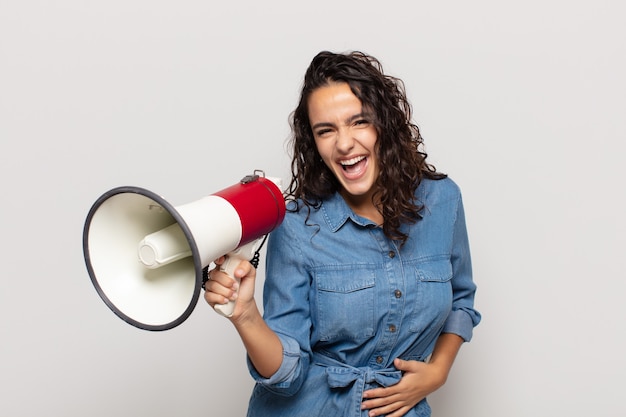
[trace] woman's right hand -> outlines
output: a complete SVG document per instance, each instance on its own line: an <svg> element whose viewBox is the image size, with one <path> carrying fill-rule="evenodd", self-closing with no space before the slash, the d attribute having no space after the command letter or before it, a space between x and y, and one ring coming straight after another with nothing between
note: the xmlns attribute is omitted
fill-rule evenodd
<svg viewBox="0 0 626 417"><path fill-rule="evenodd" d="M246 310L250 310L250 304L254 304L254 309L256 309L254 293L256 270L248 261L242 260L234 269L234 275L240 282L230 276L220 269L220 265L224 264L226 258L223 256L215 261L216 267L208 272L209 280L204 284L205 292L204 297L207 303L215 309L216 305L225 304L231 301L235 301L235 306L232 316L228 317L232 320L238 320Z"/></svg>
<svg viewBox="0 0 626 417"><path fill-rule="evenodd" d="M231 300L236 300L234 311L230 319L239 333L251 361L258 373L267 379L278 370L282 362L283 356L283 348L280 340L274 331L269 328L263 319L255 301L254 294L256 275L256 269L247 261L242 261L234 268L234 276L240 280L238 287L235 280L219 269L226 259L222 257L215 261L217 267L209 271L209 279L205 284L205 301L214 308L216 304L223 304Z"/></svg>

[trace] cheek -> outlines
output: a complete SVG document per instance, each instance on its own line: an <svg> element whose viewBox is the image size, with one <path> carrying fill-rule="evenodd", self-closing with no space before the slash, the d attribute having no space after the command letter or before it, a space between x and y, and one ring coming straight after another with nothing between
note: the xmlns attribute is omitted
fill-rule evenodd
<svg viewBox="0 0 626 417"><path fill-rule="evenodd" d="M368 141L371 145L372 150L377 150L378 148L378 134L375 128L373 126L368 132Z"/></svg>
<svg viewBox="0 0 626 417"><path fill-rule="evenodd" d="M377 149L378 135L376 130L372 125L366 129L362 129L357 131L354 131L353 136L360 144L362 146L373 152L373 151Z"/></svg>

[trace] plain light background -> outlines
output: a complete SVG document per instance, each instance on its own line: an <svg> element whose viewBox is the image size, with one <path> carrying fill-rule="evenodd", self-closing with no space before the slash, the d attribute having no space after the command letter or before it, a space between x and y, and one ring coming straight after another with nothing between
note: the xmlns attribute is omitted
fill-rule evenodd
<svg viewBox="0 0 626 417"><path fill-rule="evenodd" d="M484 316L472 342L462 348L447 385L431 397L435 417L468 416L624 416L626 411L623 398L626 338L624 331L625 170L626 32L623 20L626 10L623 1L541 0L519 1L296 1L0 0L0 183L1 187L0 382L0 414L13 417L134 416L244 416L252 383L244 364L244 352L233 328L201 300L189 320L171 331L156 333L139 330L121 321L101 302L87 275L82 252L82 229L89 207L103 192L120 185L139 185L162 195L177 206L233 184L256 168L287 180L289 159L285 149L289 114L295 106L303 74L312 57L321 50L362 50L380 58L387 73L403 78L432 162L458 182L464 193L478 291L476 305Z"/></svg>

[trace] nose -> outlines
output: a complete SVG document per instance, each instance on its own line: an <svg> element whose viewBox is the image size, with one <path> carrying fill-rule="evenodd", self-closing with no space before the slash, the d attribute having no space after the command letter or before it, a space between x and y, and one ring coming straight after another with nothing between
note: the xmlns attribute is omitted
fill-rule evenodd
<svg viewBox="0 0 626 417"><path fill-rule="evenodd" d="M348 153L353 149L355 140L350 129L343 128L339 130L337 135L336 146L337 150L341 153Z"/></svg>

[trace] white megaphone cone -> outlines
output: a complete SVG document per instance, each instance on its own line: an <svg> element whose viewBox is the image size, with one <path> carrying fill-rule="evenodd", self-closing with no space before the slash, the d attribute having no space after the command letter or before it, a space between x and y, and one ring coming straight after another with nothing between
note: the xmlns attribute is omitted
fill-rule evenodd
<svg viewBox="0 0 626 417"><path fill-rule="evenodd" d="M188 204L174 207L161 197L150 191L137 187L119 187L106 192L93 204L86 221L83 234L84 257L91 280L100 296L113 312L129 324L145 330L168 330L180 324L188 318L197 303L203 282L203 272L212 261L224 255L228 255L227 261L220 267L233 277L233 270L241 259L251 260L262 243L262 238L281 223L285 214L285 201L277 182L266 178L255 171L254 175L247 176L237 184ZM230 316L234 306L233 302L214 308L223 315Z"/></svg>

